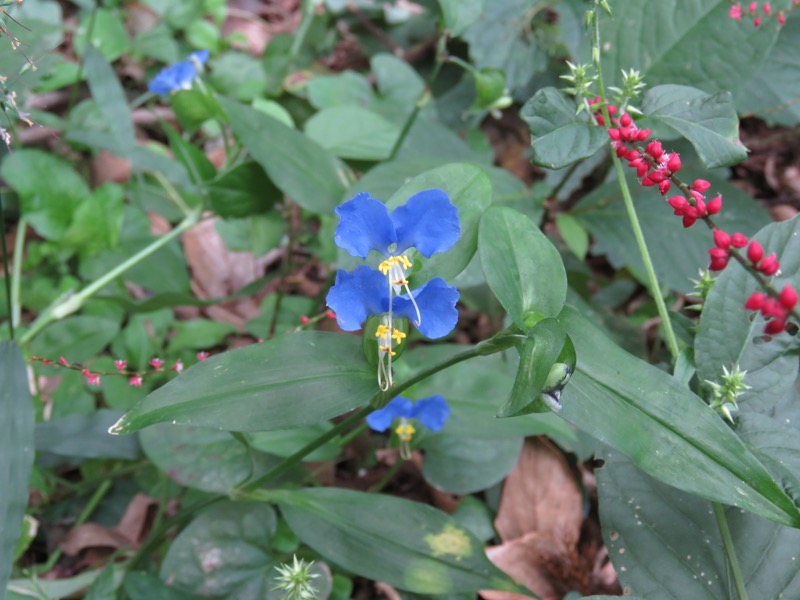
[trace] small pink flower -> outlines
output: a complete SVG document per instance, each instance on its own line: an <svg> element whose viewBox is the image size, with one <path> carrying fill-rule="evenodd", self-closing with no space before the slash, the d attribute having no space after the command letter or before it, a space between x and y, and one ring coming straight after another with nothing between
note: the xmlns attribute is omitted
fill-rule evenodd
<svg viewBox="0 0 800 600"><path fill-rule="evenodd" d="M141 387L143 382L143 378L139 375L135 375L129 378L129 385L133 387Z"/></svg>
<svg viewBox="0 0 800 600"><path fill-rule="evenodd" d="M731 238L729 234L719 229L715 229L713 233L715 244L718 248L721 248L726 250L730 247L731 243Z"/></svg>
<svg viewBox="0 0 800 600"><path fill-rule="evenodd" d="M172 370L173 370L179 374L183 372L184 368L184 366L182 361L179 357L176 361L172 368Z"/></svg>
<svg viewBox="0 0 800 600"><path fill-rule="evenodd" d="M709 215L713 215L719 213L722 207L722 200L721 195L718 195L710 201L707 206L707 211Z"/></svg>
<svg viewBox="0 0 800 600"><path fill-rule="evenodd" d="M60 364L64 367L68 367L69 365L68 361L66 360L64 356L60 356L59 359Z"/></svg>
<svg viewBox="0 0 800 600"><path fill-rule="evenodd" d="M155 357L150 360L149 363L152 367L156 369L160 369L163 366L164 362L162 359Z"/></svg>
<svg viewBox="0 0 800 600"><path fill-rule="evenodd" d="M86 378L88 385L96 386L100 386L100 375L93 373L86 369L82 369L82 373Z"/></svg>
<svg viewBox="0 0 800 600"><path fill-rule="evenodd" d="M334 319L336 318L336 314L334 311L330 310L329 309L326 313L326 317L330 319Z"/></svg>
<svg viewBox="0 0 800 600"><path fill-rule="evenodd" d="M127 361L125 360L119 359L114 361L115 368L119 371L121 371L125 369L127 365Z"/></svg>
<svg viewBox="0 0 800 600"><path fill-rule="evenodd" d="M680 157L678 153L673 152L669 156L667 160L667 165L668 170L672 173L676 173L680 170L682 165Z"/></svg>
<svg viewBox="0 0 800 600"><path fill-rule="evenodd" d="M783 11L779 11L777 18L778 21L780 25L785 25L786 21L786 19L785 15Z"/></svg>
<svg viewBox="0 0 800 600"><path fill-rule="evenodd" d="M210 353L206 351L199 351L196 356L198 360L199 361L203 361L207 359L210 355Z"/></svg>
<svg viewBox="0 0 800 600"><path fill-rule="evenodd" d="M761 245L758 241L753 240L750 244L747 251L747 257L752 263L757 264L763 258L764 254L763 249Z"/></svg>
<svg viewBox="0 0 800 600"><path fill-rule="evenodd" d="M702 179L697 179L692 183L691 188L701 193L709 189L711 186L710 182Z"/></svg>
<svg viewBox="0 0 800 600"><path fill-rule="evenodd" d="M301 324L306 325L310 322L310 320L308 316L304 315L300 317L300 320Z"/></svg>
<svg viewBox="0 0 800 600"><path fill-rule="evenodd" d="M774 253L764 258L758 265L758 269L763 273L768 276L774 275L779 271L780 267L777 257Z"/></svg>
<svg viewBox="0 0 800 600"><path fill-rule="evenodd" d="M728 12L729 17L738 21L741 21L743 14L741 4L738 2L731 6Z"/></svg>
<svg viewBox="0 0 800 600"><path fill-rule="evenodd" d="M774 319L769 321L765 327L765 333L772 335L780 333L785 329L786 324L785 320L779 319Z"/></svg>
<svg viewBox="0 0 800 600"><path fill-rule="evenodd" d="M758 3L754 1L755 2L750 2L749 6L749 10L750 14L754 14L757 10L758 6Z"/></svg>
<svg viewBox="0 0 800 600"><path fill-rule="evenodd" d="M767 15L771 15L772 9L771 4L768 2L764 2L762 6L763 12Z"/></svg>
<svg viewBox="0 0 800 600"><path fill-rule="evenodd" d="M744 247L748 244L748 238L744 235L738 232L731 235L731 245L735 248L740 249Z"/></svg>
<svg viewBox="0 0 800 600"><path fill-rule="evenodd" d="M762 25L762 21L761 17L756 17L755 19L754 17L753 23L754 27L760 27L761 23Z"/></svg>

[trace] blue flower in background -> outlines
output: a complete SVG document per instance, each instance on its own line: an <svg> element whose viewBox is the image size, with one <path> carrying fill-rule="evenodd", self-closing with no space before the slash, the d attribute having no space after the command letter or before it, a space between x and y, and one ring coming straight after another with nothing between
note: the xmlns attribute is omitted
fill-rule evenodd
<svg viewBox="0 0 800 600"><path fill-rule="evenodd" d="M380 432L386 431L397 418L401 421L394 430L401 442L401 453L404 459L410 458L410 442L417 429L408 420L415 419L422 425L434 432L440 431L444 426L450 414L450 409L444 398L440 395L436 395L419 400L415 403L408 399L400 396L396 397L385 407L375 411L366 417L366 422L371 429Z"/></svg>
<svg viewBox="0 0 800 600"><path fill-rule="evenodd" d="M194 79L198 76L198 71L201 67L208 60L209 54L207 50L202 50L193 53L185 60L166 67L159 72L148 85L148 89L152 92L158 94L165 95L182 90L191 89Z"/></svg>

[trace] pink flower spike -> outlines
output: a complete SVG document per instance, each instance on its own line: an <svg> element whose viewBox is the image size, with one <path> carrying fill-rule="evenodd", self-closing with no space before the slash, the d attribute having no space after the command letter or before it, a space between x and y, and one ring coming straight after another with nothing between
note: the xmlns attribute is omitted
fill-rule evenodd
<svg viewBox="0 0 800 600"><path fill-rule="evenodd" d="M719 213L722 207L722 199L721 195L717 195L717 196L707 203L707 211L709 215L713 215Z"/></svg>
<svg viewBox="0 0 800 600"><path fill-rule="evenodd" d="M778 300L768 297L761 308L762 315L766 318L778 318L780 319L785 318L786 312L785 310Z"/></svg>
<svg viewBox="0 0 800 600"><path fill-rule="evenodd" d="M763 258L764 254L763 248L759 242L754 239L750 244L747 251L747 257L753 264L757 264Z"/></svg>
<svg viewBox="0 0 800 600"><path fill-rule="evenodd" d="M781 304L787 311L791 311L796 305L798 301L798 295L796 291L790 284L786 284L783 288L780 294L779 299Z"/></svg>
<svg viewBox="0 0 800 600"><path fill-rule="evenodd" d="M330 319L334 319L336 318L336 314L334 311L330 310L329 309L326 313L326 317Z"/></svg>
<svg viewBox="0 0 800 600"><path fill-rule="evenodd" d="M696 218L685 215L683 218L682 222L684 228L688 228L692 226L696 221L697 220Z"/></svg>
<svg viewBox="0 0 800 600"><path fill-rule="evenodd" d="M702 179L697 179L692 183L691 188L701 193L709 189L711 186L710 182Z"/></svg>
<svg viewBox="0 0 800 600"><path fill-rule="evenodd" d="M65 358L64 356L60 356L59 359L60 364L64 367L69 367L69 363L68 362Z"/></svg>
<svg viewBox="0 0 800 600"><path fill-rule="evenodd" d="M646 149L646 153L651 156L654 160L659 161L663 157L664 153L662 145L659 141L652 141L647 144Z"/></svg>
<svg viewBox="0 0 800 600"><path fill-rule="evenodd" d="M726 250L730 247L731 243L731 238L729 234L719 229L715 229L713 233L715 244L718 248L721 248Z"/></svg>
<svg viewBox="0 0 800 600"><path fill-rule="evenodd" d="M682 210L689 204L685 197L681 196L675 196L668 199L667 202L676 210Z"/></svg>
<svg viewBox="0 0 800 600"><path fill-rule="evenodd" d="M210 355L210 353L206 351L201 351L196 354L198 361L203 361L207 359Z"/></svg>
<svg viewBox="0 0 800 600"><path fill-rule="evenodd" d="M620 138L620 133L618 129L610 128L612 129L608 129L608 133L609 137L613 140L619 140Z"/></svg>
<svg viewBox="0 0 800 600"><path fill-rule="evenodd" d="M114 361L115 368L119 371L121 371L125 369L127 365L127 361L125 360L119 359Z"/></svg>
<svg viewBox="0 0 800 600"><path fill-rule="evenodd" d="M731 245L735 248L740 249L744 247L748 244L748 238L744 235L738 232L731 235Z"/></svg>
<svg viewBox="0 0 800 600"><path fill-rule="evenodd" d="M129 385L133 387L142 387L143 380L141 376L139 375L135 375L129 378Z"/></svg>
<svg viewBox="0 0 800 600"><path fill-rule="evenodd" d="M756 311L760 310L764 305L767 299L766 294L759 292L754 292L747 300L744 305L747 310Z"/></svg>
<svg viewBox="0 0 800 600"><path fill-rule="evenodd" d="M720 271L724 270L728 263L728 257L723 258L712 258L709 265L709 270L714 271Z"/></svg>
<svg viewBox="0 0 800 600"><path fill-rule="evenodd" d="M729 255L728 251L722 248L715 247L709 249L708 252L712 259L728 259Z"/></svg>
<svg viewBox="0 0 800 600"><path fill-rule="evenodd" d="M99 374L93 374L88 370L83 368L82 373L86 378L88 385L96 386L100 386L100 378Z"/></svg>
<svg viewBox="0 0 800 600"><path fill-rule="evenodd" d="M159 369L163 366L164 362L162 359L155 357L150 360L149 363L154 369Z"/></svg>

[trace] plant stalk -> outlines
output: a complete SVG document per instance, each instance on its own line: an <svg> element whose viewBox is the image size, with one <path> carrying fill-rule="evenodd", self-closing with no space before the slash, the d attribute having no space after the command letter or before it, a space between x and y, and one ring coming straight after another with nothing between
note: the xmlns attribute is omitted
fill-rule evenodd
<svg viewBox="0 0 800 600"><path fill-rule="evenodd" d="M748 600L746 587L736 554L735 549L725 515L723 506L719 503L713 502L712 504L715 516L721 535L728 564L730 568L736 590L739 600Z"/></svg>

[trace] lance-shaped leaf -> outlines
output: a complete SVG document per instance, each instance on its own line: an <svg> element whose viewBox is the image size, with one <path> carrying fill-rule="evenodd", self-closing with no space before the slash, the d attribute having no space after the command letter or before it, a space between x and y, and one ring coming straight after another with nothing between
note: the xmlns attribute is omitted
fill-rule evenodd
<svg viewBox="0 0 800 600"><path fill-rule="evenodd" d="M484 553L483 544L470 532L446 514L429 506L399 498L335 488L317 488L281 492L276 496L282 512L292 529L302 541L328 559L357 574L420 594L449 594L490 589L521 592L520 588L490 562Z"/></svg>
<svg viewBox="0 0 800 600"><path fill-rule="evenodd" d="M714 411L675 378L620 349L588 321L571 308L566 308L558 318L575 344L578 359L577 370L561 396L564 418L605 443L625 454L642 470L665 483L707 499L738 507L790 526L800 527L800 510L787 492L795 483L786 480L777 485L769 471Z"/></svg>
<svg viewBox="0 0 800 600"><path fill-rule="evenodd" d="M199 363L145 398L125 415L111 429L111 433L129 433L160 422L209 427L234 431L265 431L298 427L326 420L364 404L378 392L375 370L366 363L361 350L361 340L355 336L318 332L300 332L282 336L266 342L217 355Z"/></svg>

